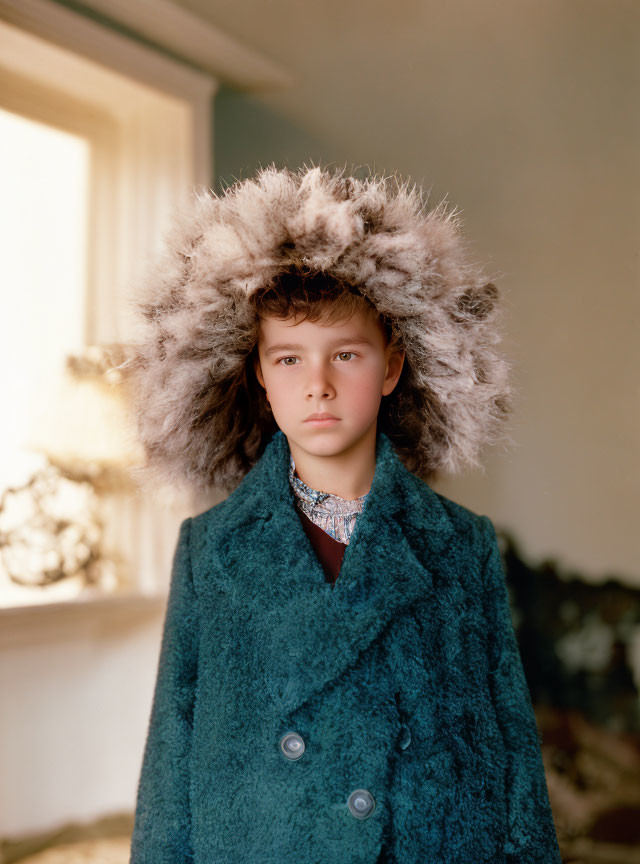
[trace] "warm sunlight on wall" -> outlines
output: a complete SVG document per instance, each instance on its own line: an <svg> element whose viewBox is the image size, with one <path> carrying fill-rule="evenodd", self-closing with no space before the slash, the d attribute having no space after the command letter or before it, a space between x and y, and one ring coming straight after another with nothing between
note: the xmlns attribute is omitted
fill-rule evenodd
<svg viewBox="0 0 640 864"><path fill-rule="evenodd" d="M89 146L85 139L0 109L0 137L3 157L0 163L0 249L1 253L0 378L3 406L0 428L0 484L2 488L22 479L22 473L33 461L22 448L51 411L50 401L63 371L65 355L83 348L85 333Z"/></svg>

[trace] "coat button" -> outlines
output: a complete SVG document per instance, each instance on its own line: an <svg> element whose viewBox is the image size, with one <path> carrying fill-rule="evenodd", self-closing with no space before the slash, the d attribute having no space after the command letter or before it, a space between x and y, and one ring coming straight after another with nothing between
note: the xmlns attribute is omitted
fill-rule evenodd
<svg viewBox="0 0 640 864"><path fill-rule="evenodd" d="M356 789L350 795L347 802L349 810L353 816L360 819L364 819L371 815L375 807L375 802L370 792L365 789Z"/></svg>
<svg viewBox="0 0 640 864"><path fill-rule="evenodd" d="M411 742L411 731L407 725L403 724L399 735L397 743L399 748L403 750L407 748Z"/></svg>
<svg viewBox="0 0 640 864"><path fill-rule="evenodd" d="M291 760L297 760L303 755L305 748L305 744L301 736L294 732L284 734L280 740L280 748L285 757Z"/></svg>

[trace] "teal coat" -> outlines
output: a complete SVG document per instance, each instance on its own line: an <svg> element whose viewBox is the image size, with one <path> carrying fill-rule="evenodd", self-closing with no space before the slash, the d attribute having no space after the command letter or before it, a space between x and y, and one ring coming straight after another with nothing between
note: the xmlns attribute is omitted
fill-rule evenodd
<svg viewBox="0 0 640 864"><path fill-rule="evenodd" d="M515 637L499 550L492 522L437 493L403 466L386 435L378 435L375 474L364 511L360 513L334 589L328 583L297 515L288 479L289 449L286 437L278 430L259 461L226 500L182 524L176 550L156 684L140 778L130 864L481 864L559 864L560 858L549 802L535 719ZM280 739L292 731L297 737L301 758L287 757ZM353 799L364 799L365 819Z"/></svg>

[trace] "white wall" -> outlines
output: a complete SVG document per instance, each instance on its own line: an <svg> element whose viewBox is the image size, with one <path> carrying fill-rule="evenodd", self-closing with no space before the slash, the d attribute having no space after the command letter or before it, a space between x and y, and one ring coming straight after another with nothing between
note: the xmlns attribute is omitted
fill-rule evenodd
<svg viewBox="0 0 640 864"><path fill-rule="evenodd" d="M132 569L148 574L129 592L75 601L43 603L0 610L0 836L15 839L59 828L69 822L86 823L106 816L133 812L153 693L172 562L181 521L197 509L179 496L170 504L156 495L157 506L140 506L135 523L133 510L127 511L132 533L139 534L139 555L131 560ZM152 584L147 584L150 571L157 574ZM105 534L106 551L113 535Z"/></svg>
<svg viewBox="0 0 640 864"><path fill-rule="evenodd" d="M131 614L125 613L93 615L82 609L82 618L64 613L57 633L48 632L43 639L18 640L14 649L4 643L0 651L0 761L3 770L0 788L0 836L15 838L58 828L68 822L89 822L96 818L132 810L153 689L163 607L157 603Z"/></svg>

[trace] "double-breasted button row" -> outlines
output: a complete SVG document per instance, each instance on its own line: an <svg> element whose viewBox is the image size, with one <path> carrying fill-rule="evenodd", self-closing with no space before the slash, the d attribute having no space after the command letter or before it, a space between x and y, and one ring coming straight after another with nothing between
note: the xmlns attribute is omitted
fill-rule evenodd
<svg viewBox="0 0 640 864"><path fill-rule="evenodd" d="M411 732L409 728L406 724L402 724L399 736L398 735L397 745L401 750L405 750L411 742Z"/></svg>
<svg viewBox="0 0 640 864"><path fill-rule="evenodd" d="M356 789L349 796L347 803L348 808L350 812L355 818L364 819L371 815L375 807L375 801L371 793L365 789ZM282 736L279 743L280 749L282 753L287 759L296 760L302 756L305 750L305 742L299 734L294 732L289 732Z"/></svg>
<svg viewBox="0 0 640 864"><path fill-rule="evenodd" d="M305 750L305 743L301 736L294 732L284 734L280 740L280 748L284 756L291 760L297 760L302 756Z"/></svg>
<svg viewBox="0 0 640 864"><path fill-rule="evenodd" d="M360 819L364 819L371 815L375 807L375 801L371 793L365 789L356 789L350 795L347 802L348 808L353 816Z"/></svg>

